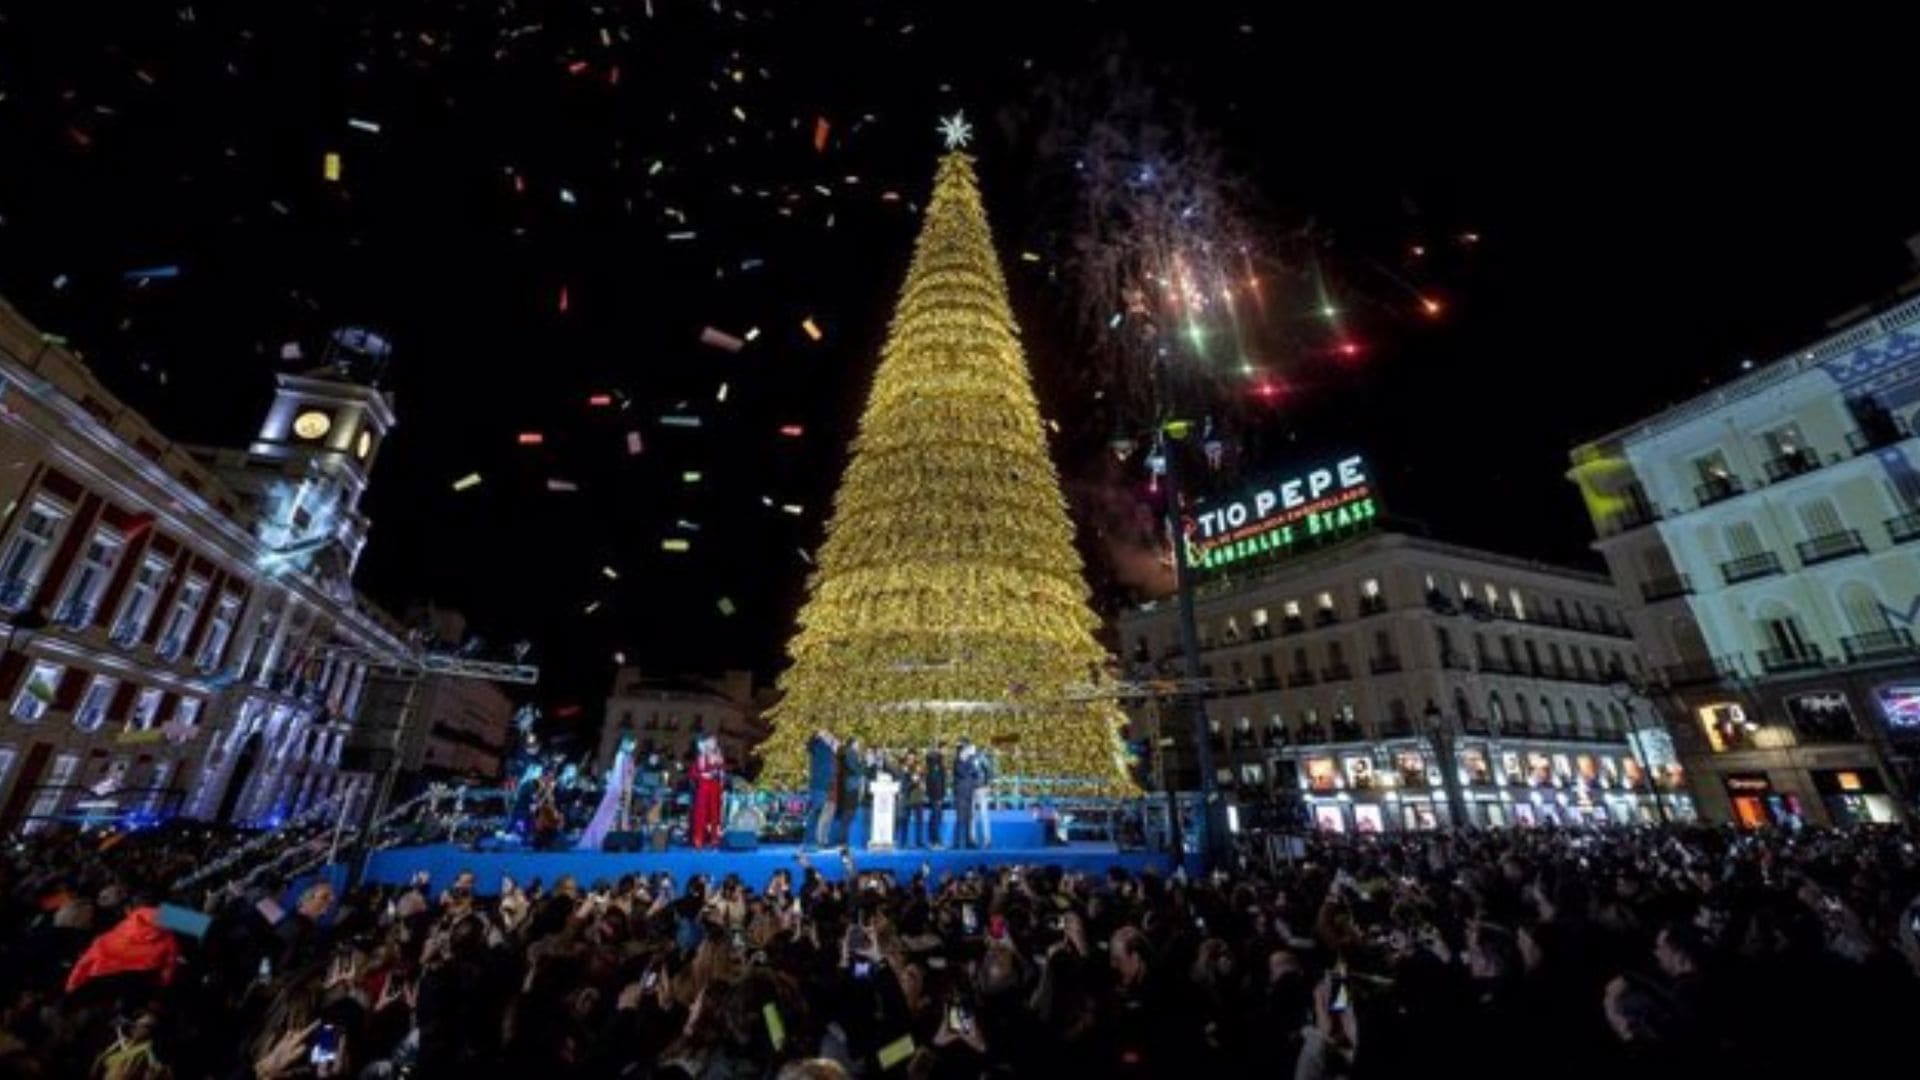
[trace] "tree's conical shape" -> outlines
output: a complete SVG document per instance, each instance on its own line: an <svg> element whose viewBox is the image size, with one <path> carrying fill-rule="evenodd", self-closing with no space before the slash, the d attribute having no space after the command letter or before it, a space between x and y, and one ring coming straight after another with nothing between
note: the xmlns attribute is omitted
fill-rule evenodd
<svg viewBox="0 0 1920 1080"><path fill-rule="evenodd" d="M771 736L762 749L767 783L790 788L805 784L805 743L815 728L858 737L869 747L907 749L966 738L995 750L1001 772L1046 788L1101 794L1130 792L1117 707L1087 690L1102 679L1107 657L1097 641L1085 580L969 157L950 151L944 158L794 637Z"/></svg>

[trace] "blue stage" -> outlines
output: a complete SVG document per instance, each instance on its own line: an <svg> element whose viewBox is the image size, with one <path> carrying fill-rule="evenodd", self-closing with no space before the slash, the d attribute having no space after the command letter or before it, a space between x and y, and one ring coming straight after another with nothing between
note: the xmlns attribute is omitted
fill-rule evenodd
<svg viewBox="0 0 1920 1080"><path fill-rule="evenodd" d="M697 873L715 880L731 872L759 891L777 868L786 868L799 876L796 846L763 847L753 851L697 851L678 847L664 852L613 853L566 850L543 852L512 850L471 851L449 844L387 849L373 854L368 870L368 881L405 885L418 871L427 871L435 888L445 886L463 869L476 874L476 893L496 894L503 874L524 886L537 879L550 886L561 875L572 875L583 888L603 879L609 883L627 873L644 876L665 871L681 884ZM904 880L927 863L935 874L959 874L973 867L1051 865L1084 874L1101 874L1117 866L1136 874L1149 869L1168 874L1172 868L1169 858L1158 852L1121 852L1112 846L1086 843L1043 848L996 848L981 850L904 850L896 852L855 851L854 862L856 871L887 870ZM825 877L838 880L844 871L837 851L818 851L809 856L809 863Z"/></svg>

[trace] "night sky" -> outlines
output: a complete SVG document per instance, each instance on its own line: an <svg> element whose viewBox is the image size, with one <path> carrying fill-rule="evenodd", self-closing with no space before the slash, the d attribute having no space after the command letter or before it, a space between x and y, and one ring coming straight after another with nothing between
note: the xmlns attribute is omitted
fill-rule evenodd
<svg viewBox="0 0 1920 1080"><path fill-rule="evenodd" d="M1090 398L1097 370L1056 257L1066 240L1058 177L1036 146L1071 146L1076 132L1045 104L1123 70L1191 113L1253 192L1276 259L1310 258L1347 315L1339 332L1364 346L1358 359L1332 363L1306 294L1272 298L1292 353L1271 358L1295 389L1274 407L1231 409L1249 473L1353 448L1370 453L1388 508L1451 540L1591 566L1588 526L1565 472L1568 448L1823 334L1823 321L1905 282L1920 211L1902 148L1904 70L1866 28L1760 27L1436 25L1297 17L1264 5L1055 3L1055 26L981 12L1036 5L642 3L286 3L0 4L0 292L45 330L67 335L111 387L182 441L243 445L259 421L285 341L316 345L333 326L367 324L392 338L399 427L383 451L365 507L375 522L360 585L393 611L425 599L465 611L494 654L525 638L547 672L547 704L591 703L604 694L616 651L648 669L777 668L878 349L937 156L936 117L962 107L975 119L982 184L1064 475L1077 502L1108 502L1137 486L1104 450L1111 423ZM1102 543L1084 536L1103 604L1121 599ZM761 336L736 355L700 344L704 326ZM699 430L662 427L668 412L702 417ZM127 272L178 266L178 276L140 282ZM340 181L322 177L327 153L340 154ZM1443 299L1440 318L1423 316L1419 296Z"/></svg>

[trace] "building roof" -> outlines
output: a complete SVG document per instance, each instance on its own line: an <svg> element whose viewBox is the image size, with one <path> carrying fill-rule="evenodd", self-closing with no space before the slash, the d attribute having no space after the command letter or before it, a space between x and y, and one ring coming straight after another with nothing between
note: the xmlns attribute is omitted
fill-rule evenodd
<svg viewBox="0 0 1920 1080"><path fill-rule="evenodd" d="M1629 443L1657 435L1761 392L1796 375L1835 364L1852 364L1873 359L1868 354L1879 339L1891 337L1920 322L1920 298L1913 298L1855 322L1808 347L1753 370L1717 388L1670 407L1651 416L1575 447L1572 454L1576 462L1599 446ZM1920 331L1908 331L1903 337L1920 338Z"/></svg>

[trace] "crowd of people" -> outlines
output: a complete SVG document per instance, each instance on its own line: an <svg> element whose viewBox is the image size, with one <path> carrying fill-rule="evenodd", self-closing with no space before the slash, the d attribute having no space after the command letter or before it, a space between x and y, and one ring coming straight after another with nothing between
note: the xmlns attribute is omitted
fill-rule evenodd
<svg viewBox="0 0 1920 1080"><path fill-rule="evenodd" d="M1307 838L1297 851L1242 846L1233 866L1202 874L1077 874L1043 866L1008 866L959 876L874 874L838 852L755 881L628 876L613 881L415 881L402 887L309 885L282 911L280 881L178 902L212 918L162 904L167 886L227 839L185 826L128 835L39 835L12 845L0 863L0 1076L197 1077L601 1076L728 1077L1155 1075L1298 1077L1418 1075L1663 1077L1698 1071L1738 1077L1788 1075L1808 1066L1842 1076L1906 1059L1903 1021L1920 1014L1920 860L1911 837L1890 831L1744 833L1712 828L1491 832Z"/></svg>

